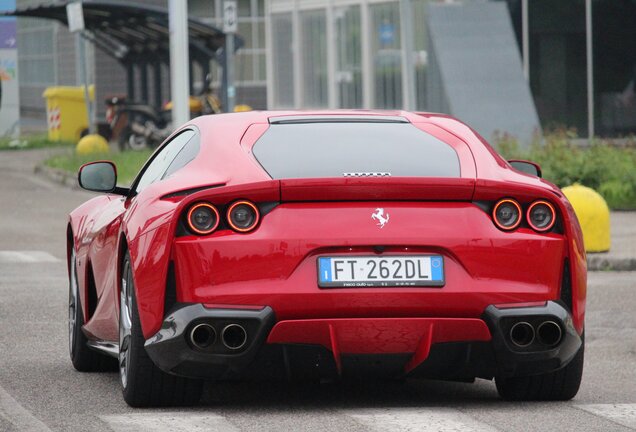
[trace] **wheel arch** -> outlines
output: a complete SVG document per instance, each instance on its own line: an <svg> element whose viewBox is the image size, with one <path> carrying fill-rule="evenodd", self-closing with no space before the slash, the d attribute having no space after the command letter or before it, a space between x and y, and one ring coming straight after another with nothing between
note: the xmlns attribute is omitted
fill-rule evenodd
<svg viewBox="0 0 636 432"><path fill-rule="evenodd" d="M122 291L121 290L121 280L123 269L123 264L126 253L129 249L128 240L126 234L121 231L118 242L117 255L117 284L118 292Z"/></svg>
<svg viewBox="0 0 636 432"><path fill-rule="evenodd" d="M70 221L67 225L66 236L66 240L67 240L66 244L67 248L66 252L67 264L67 272L70 279L71 265L71 259L72 253L74 246L74 235L72 226Z"/></svg>

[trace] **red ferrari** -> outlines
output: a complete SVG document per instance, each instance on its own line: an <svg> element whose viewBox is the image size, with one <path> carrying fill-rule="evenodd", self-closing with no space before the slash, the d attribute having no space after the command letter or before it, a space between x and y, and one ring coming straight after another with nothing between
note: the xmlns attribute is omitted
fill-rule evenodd
<svg viewBox="0 0 636 432"><path fill-rule="evenodd" d="M79 183L85 189L104 193L71 212L68 225L69 315L70 358L77 371L98 371L118 366L125 401L132 406L183 405L198 402L204 380L248 379L262 376L287 379L329 379L354 375L432 378L457 381L494 380L503 399L566 400L577 394L583 370L586 260L581 231L571 205L558 188L541 178L540 168L531 162L503 160L476 132L452 117L426 113L357 111L297 112L255 112L199 117L180 128L155 151L128 189L117 186L116 167L109 161L92 162L80 168Z"/></svg>

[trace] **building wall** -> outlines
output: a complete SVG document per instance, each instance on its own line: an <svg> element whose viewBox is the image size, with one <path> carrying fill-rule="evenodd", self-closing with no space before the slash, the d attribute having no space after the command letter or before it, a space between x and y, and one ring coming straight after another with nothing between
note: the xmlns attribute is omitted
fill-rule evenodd
<svg viewBox="0 0 636 432"><path fill-rule="evenodd" d="M36 19L19 18L17 25L18 58L20 75L20 100L21 114L30 114L45 118L45 105L42 98L42 93L47 86L55 85L57 81L56 61L58 25L51 21ZM31 0L18 0L16 6L19 8L33 5L37 2Z"/></svg>
<svg viewBox="0 0 636 432"><path fill-rule="evenodd" d="M116 60L97 48L95 50L95 72L96 92L95 96L98 119L102 117L105 113L105 100L108 96L125 95L127 91L126 78L126 72L122 65Z"/></svg>

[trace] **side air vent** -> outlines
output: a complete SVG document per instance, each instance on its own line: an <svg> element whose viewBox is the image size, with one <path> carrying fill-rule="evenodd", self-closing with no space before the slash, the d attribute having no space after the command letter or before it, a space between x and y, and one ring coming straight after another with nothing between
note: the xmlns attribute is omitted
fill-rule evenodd
<svg viewBox="0 0 636 432"><path fill-rule="evenodd" d="M176 303L176 279L175 274L174 263L172 260L169 264L166 282L166 286L164 300L164 318Z"/></svg>
<svg viewBox="0 0 636 432"><path fill-rule="evenodd" d="M569 258L564 260L563 269L561 287L561 299L570 311L572 311L572 295L571 274L569 262Z"/></svg>

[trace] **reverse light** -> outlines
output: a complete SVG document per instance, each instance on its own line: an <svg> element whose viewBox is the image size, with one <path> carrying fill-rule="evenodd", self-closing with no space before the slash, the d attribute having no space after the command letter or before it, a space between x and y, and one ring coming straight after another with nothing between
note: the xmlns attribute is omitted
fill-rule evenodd
<svg viewBox="0 0 636 432"><path fill-rule="evenodd" d="M248 201L238 201L229 206L227 213L227 219L228 223L232 229L238 232L248 232L254 229L258 224L260 217L260 213L256 205Z"/></svg>
<svg viewBox="0 0 636 432"><path fill-rule="evenodd" d="M528 208L526 218L527 216L528 224L536 231L541 232L545 232L551 229L554 225L556 221L556 213L553 205L547 201L539 200L532 203Z"/></svg>
<svg viewBox="0 0 636 432"><path fill-rule="evenodd" d="M187 217L188 228L195 233L201 235L211 234L218 227L220 220L219 211L211 204L202 202L203 203L198 203L192 206L188 212Z"/></svg>
<svg viewBox="0 0 636 432"><path fill-rule="evenodd" d="M522 209L518 202L512 199L503 199L498 201L493 210L492 215L494 223L501 229L508 231L517 228L521 222L522 216Z"/></svg>

